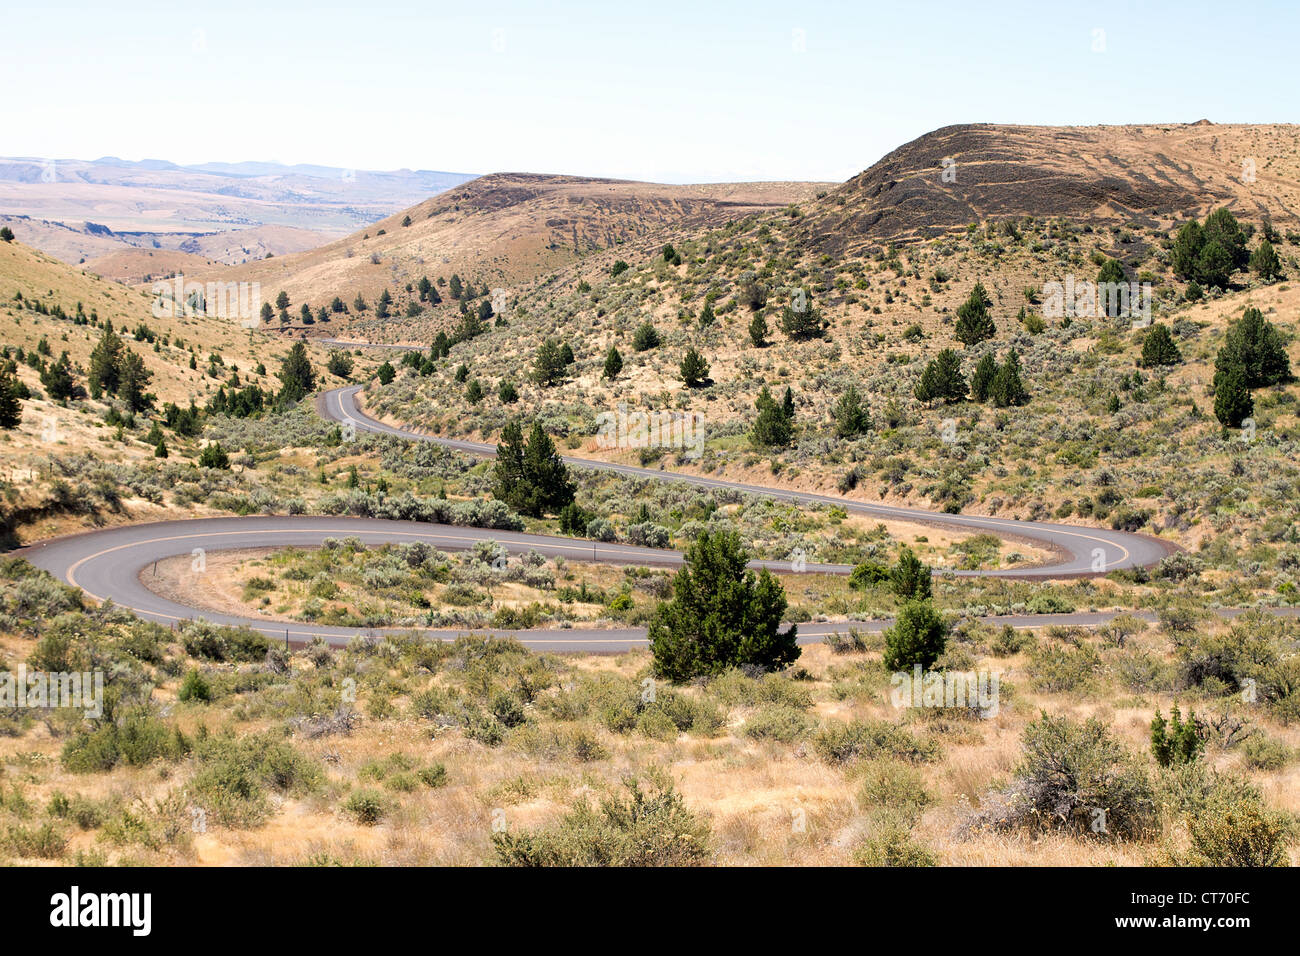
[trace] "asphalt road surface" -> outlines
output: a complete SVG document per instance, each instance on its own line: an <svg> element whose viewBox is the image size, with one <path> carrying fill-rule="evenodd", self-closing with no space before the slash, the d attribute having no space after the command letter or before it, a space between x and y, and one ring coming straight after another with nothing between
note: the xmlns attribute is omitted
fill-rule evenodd
<svg viewBox="0 0 1300 956"><path fill-rule="evenodd" d="M146 584L155 562L177 556L190 556L193 575L202 574L200 557L223 550L263 547L315 547L328 537L355 536L369 545L421 541L444 551L465 550L488 538L514 554L534 550L551 557L670 568L681 565L681 553L614 544L602 544L550 536L380 519L302 516L259 516L208 518L129 525L50 539L16 551L17 555L99 600L110 599L144 618L170 626L197 617L217 624L250 626L270 636L299 646L318 636L337 646L376 632L355 628L270 620L257 615L234 615L198 609L155 594ZM560 651L616 652L646 644L645 628L576 628L510 631L487 628L476 633L511 635L537 650ZM1091 626L1107 621L1122 612L1107 611L1044 615L990 616L987 622L1021 627L1060 624ZM889 626L889 620L853 622L807 622L798 624L799 643L816 643L832 633L846 633L852 628L874 632ZM416 629L431 639L451 639L472 629ZM808 571L847 574L848 565L808 565ZM752 562L754 567L776 567L778 562ZM1300 609L1287 608L1278 613L1293 615Z"/></svg>
<svg viewBox="0 0 1300 956"><path fill-rule="evenodd" d="M571 466L597 469L635 477L686 482L700 487L733 489L797 503L835 505L851 512L888 520L902 520L938 526L974 533L987 532L999 537L1023 540L1050 550L1054 556L1044 564L1019 569L953 572L961 576L988 576L1036 579L1093 576L1124 568L1149 567L1178 549L1175 545L1150 536L1113 530L961 514L956 515L866 502L842 496L822 495L727 481L721 479L565 456L564 461ZM494 456L496 445L440 437L377 421L359 408L355 399L362 386L356 385L327 391L318 398L317 407L324 416L354 429L431 442L471 454Z"/></svg>

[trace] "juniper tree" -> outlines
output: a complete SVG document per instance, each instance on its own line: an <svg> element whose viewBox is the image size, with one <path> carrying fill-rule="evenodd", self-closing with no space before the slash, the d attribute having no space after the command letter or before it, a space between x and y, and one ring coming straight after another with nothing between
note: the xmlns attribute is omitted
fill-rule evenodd
<svg viewBox="0 0 1300 956"><path fill-rule="evenodd" d="M870 416L863 404L855 386L849 385L834 406L833 417L836 436L847 439L856 437L868 431L871 426Z"/></svg>
<svg viewBox="0 0 1300 956"><path fill-rule="evenodd" d="M1154 367L1174 365L1182 361L1181 352L1170 334L1168 327L1157 322L1151 328L1143 342L1141 357L1141 364L1146 367Z"/></svg>
<svg viewBox="0 0 1300 956"><path fill-rule="evenodd" d="M679 367L679 374L687 388L696 388L707 382L710 369L708 364L694 347L690 347L683 357Z"/></svg>
<svg viewBox="0 0 1300 956"><path fill-rule="evenodd" d="M992 352L986 352L981 358L974 369L970 383L971 398L977 402L985 402L991 397L993 384L997 371L997 363Z"/></svg>
<svg viewBox="0 0 1300 956"><path fill-rule="evenodd" d="M765 568L757 575L746 567L749 556L742 548L736 531L702 532L686 551L684 566L674 577L671 600L658 604L650 624L649 635L654 676L676 682L722 673L730 668L750 666L774 671L793 662L800 656L795 625L782 630L782 620L788 604L782 587Z"/></svg>
<svg viewBox="0 0 1300 956"><path fill-rule="evenodd" d="M958 309L954 336L967 348L993 337L996 333L996 328L990 313L992 301L981 282L977 282L966 301Z"/></svg>
<svg viewBox="0 0 1300 956"><path fill-rule="evenodd" d="M1249 263L1252 270L1265 282L1270 282L1282 277L1281 262L1275 251L1273 245L1265 238L1252 255Z"/></svg>
<svg viewBox="0 0 1300 956"><path fill-rule="evenodd" d="M790 444L792 436L792 422L773 398L766 384L761 390L755 402L757 415L751 434L753 441L761 447L784 447Z"/></svg>
<svg viewBox="0 0 1300 956"><path fill-rule="evenodd" d="M621 356L616 347L611 346L605 358L603 373L605 378L612 381L616 379L621 372L623 367L623 362Z"/></svg>
<svg viewBox="0 0 1300 956"><path fill-rule="evenodd" d="M1027 403L1029 396L1021 378L1021 367L1017 351L1013 348L997 372L992 384L992 397L996 406L1000 408L1023 405Z"/></svg>

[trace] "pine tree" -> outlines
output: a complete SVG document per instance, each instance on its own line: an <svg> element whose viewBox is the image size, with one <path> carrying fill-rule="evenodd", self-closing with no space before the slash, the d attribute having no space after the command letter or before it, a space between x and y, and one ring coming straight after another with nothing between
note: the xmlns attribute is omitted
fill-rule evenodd
<svg viewBox="0 0 1300 956"><path fill-rule="evenodd" d="M1230 271L1243 268L1248 264L1249 255L1245 233L1236 219L1227 208L1219 208L1208 215L1204 225L1205 244L1216 243L1227 253Z"/></svg>
<svg viewBox="0 0 1300 956"><path fill-rule="evenodd" d="M199 467L214 469L229 469L229 456L222 448L219 442L212 442L203 448L198 461Z"/></svg>
<svg viewBox="0 0 1300 956"><path fill-rule="evenodd" d="M970 386L971 396L974 401L982 403L988 400L992 393L993 384L997 371L997 365L993 352L986 352L978 362L971 378Z"/></svg>
<svg viewBox="0 0 1300 956"><path fill-rule="evenodd" d="M1154 367L1174 365L1182 361L1181 352L1170 334L1168 327L1159 323L1154 323L1143 342L1141 357L1141 364L1145 367Z"/></svg>
<svg viewBox="0 0 1300 956"><path fill-rule="evenodd" d="M833 414L835 430L838 437L846 439L854 438L868 431L871 426L870 416L863 404L855 386L849 385L836 404Z"/></svg>
<svg viewBox="0 0 1300 956"><path fill-rule="evenodd" d="M1021 378L1021 367L1017 351L1013 348L1009 353L1005 361L998 370L993 382L992 395L995 405L1000 408L1023 405L1027 403L1029 397Z"/></svg>
<svg viewBox="0 0 1300 956"><path fill-rule="evenodd" d="M533 423L527 444L524 440L521 426L516 422L510 422L503 429L494 470L494 495L522 513L537 517L549 512L556 512L574 500L575 486L569 477L567 468L560 458L553 442L537 422Z"/></svg>
<svg viewBox="0 0 1300 956"><path fill-rule="evenodd" d="M513 383L504 380L499 384L498 391L498 396L500 401L504 404L512 404L518 401L519 396L516 388Z"/></svg>
<svg viewBox="0 0 1300 956"><path fill-rule="evenodd" d="M8 367L0 368L0 428L13 429L21 423L22 417L22 408L19 396L18 383L13 373Z"/></svg>
<svg viewBox="0 0 1300 956"><path fill-rule="evenodd" d="M782 413L786 420L792 424L795 416L795 404L792 389L787 387L784 394L782 404Z"/></svg>
<svg viewBox="0 0 1300 956"><path fill-rule="evenodd" d="M1265 282L1270 282L1282 277L1281 262L1275 251L1273 245L1265 238L1252 255L1249 263L1252 270Z"/></svg>
<svg viewBox="0 0 1300 956"><path fill-rule="evenodd" d="M793 341L803 341L822 337L826 331L827 325L810 303L805 303L804 308L798 309L788 305L784 307L782 314L781 329Z"/></svg>
<svg viewBox="0 0 1300 956"><path fill-rule="evenodd" d="M87 383L91 396L98 398L101 394L116 395L120 384L120 368L121 356L124 346L121 340L109 325L105 330L91 354L87 379Z"/></svg>
<svg viewBox="0 0 1300 956"><path fill-rule="evenodd" d="M611 345L605 360L603 374L606 379L612 381L616 379L621 372L623 367L623 362L621 356L616 347Z"/></svg>
<svg viewBox="0 0 1300 956"><path fill-rule="evenodd" d="M885 647L883 663L888 671L909 671L918 665L924 670L932 667L945 650L949 628L929 600L913 600L906 603L899 613L895 624L886 630L884 637Z"/></svg>
<svg viewBox="0 0 1300 956"><path fill-rule="evenodd" d="M956 352L950 349L944 349L928 364L914 389L915 398L927 404L939 400L949 404L965 399L967 392L967 383L960 370L960 359Z"/></svg>
<svg viewBox="0 0 1300 956"><path fill-rule="evenodd" d="M282 290L278 294L275 303L277 309L282 312L286 311L291 303L286 291Z"/></svg>
<svg viewBox="0 0 1300 956"><path fill-rule="evenodd" d="M1198 221L1192 220L1181 227L1174 241L1171 253L1171 262L1175 276L1186 281L1197 279L1197 260L1205 241L1204 232Z"/></svg>
<svg viewBox="0 0 1300 956"><path fill-rule="evenodd" d="M769 327L765 318L761 314L755 316L751 321L748 329L752 344L758 348L765 348L768 344L767 337L769 333Z"/></svg>
<svg viewBox="0 0 1300 956"><path fill-rule="evenodd" d="M473 379L468 384L466 390L466 400L471 405L475 405L482 400L484 393L482 386L478 379Z"/></svg>
<svg viewBox="0 0 1300 956"><path fill-rule="evenodd" d="M301 400L315 388L315 374L303 343L299 342L292 346L289 353L282 361L278 375L282 383L279 399L282 404L291 404Z"/></svg>
<svg viewBox="0 0 1300 956"><path fill-rule="evenodd" d="M763 386L755 402L755 407L758 412L752 432L752 440L760 447L784 447L790 444L792 436L792 422L784 413L781 406L776 403L767 386Z"/></svg>
<svg viewBox="0 0 1300 956"><path fill-rule="evenodd" d="M977 282L968 298L957 310L958 317L955 328L955 337L967 348L996 335L996 327L989 311L992 301L982 284Z"/></svg>
<svg viewBox="0 0 1300 956"><path fill-rule="evenodd" d="M1250 307L1245 310L1241 319L1229 327L1224 345L1216 361L1216 366L1236 364L1241 366L1246 388L1251 389L1284 383L1291 379L1291 370L1284 342L1277 328L1267 320L1258 308Z"/></svg>
<svg viewBox="0 0 1300 956"><path fill-rule="evenodd" d="M636 352L644 352L657 347L660 343L660 337L656 329L650 322L646 321L639 326L634 334L633 345Z"/></svg>
<svg viewBox="0 0 1300 956"><path fill-rule="evenodd" d="M1213 404L1216 417L1225 427L1238 428L1248 418L1252 416L1254 409L1253 399L1246 385L1245 371L1239 362L1232 362L1216 370L1214 378L1215 399Z"/></svg>
<svg viewBox="0 0 1300 956"><path fill-rule="evenodd" d="M707 383L710 369L708 364L694 347L690 347L683 357L679 367L680 376L687 388L695 388Z"/></svg>
<svg viewBox="0 0 1300 956"><path fill-rule="evenodd" d="M547 339L539 346L534 360L533 375L535 381L544 386L551 386L564 380L567 373L567 366L562 349L559 343L551 339Z"/></svg>
<svg viewBox="0 0 1300 956"><path fill-rule="evenodd" d="M686 552L684 565L673 580L672 599L657 606L648 631L655 677L680 682L746 665L774 671L799 659L796 625L781 629L787 601L782 587L765 568L757 575L746 567L748 558L735 531L702 532Z"/></svg>
<svg viewBox="0 0 1300 956"><path fill-rule="evenodd" d="M152 373L148 371L142 358L130 349L124 348L119 360L119 394L132 412L143 412L153 404L153 397L146 390L152 378Z"/></svg>
<svg viewBox="0 0 1300 956"><path fill-rule="evenodd" d="M74 380L72 366L68 353L64 350L57 362L51 363L41 374L40 379L51 400L58 402L62 402L72 398L77 394L77 387Z"/></svg>
<svg viewBox="0 0 1300 956"><path fill-rule="evenodd" d="M387 385L391 383L396 375L395 370L390 362L386 361L377 368L377 375L378 379L382 385Z"/></svg>
<svg viewBox="0 0 1300 956"><path fill-rule="evenodd" d="M910 547L904 546L900 550L898 561L890 573L891 587L896 595L906 600L925 600L930 598L932 591L932 578L930 568L923 564Z"/></svg>

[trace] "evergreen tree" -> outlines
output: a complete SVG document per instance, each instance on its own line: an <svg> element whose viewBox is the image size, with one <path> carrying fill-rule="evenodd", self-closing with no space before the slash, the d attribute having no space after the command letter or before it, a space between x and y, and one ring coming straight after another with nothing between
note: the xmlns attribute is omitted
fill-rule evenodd
<svg viewBox="0 0 1300 956"><path fill-rule="evenodd" d="M1291 380L1291 368L1283 339L1276 327L1266 319L1258 308L1250 307L1245 310L1241 319L1229 328L1225 342L1216 361L1216 376L1218 367L1234 364L1241 366L1246 388L1251 389L1280 384Z"/></svg>
<svg viewBox="0 0 1300 956"><path fill-rule="evenodd" d="M1197 257L1195 271L1196 280L1206 286L1225 288L1229 285L1229 280L1233 267L1232 255L1217 241L1207 241Z"/></svg>
<svg viewBox="0 0 1300 956"><path fill-rule="evenodd" d="M1239 428L1245 420L1253 415L1254 408L1253 399L1246 385L1246 378L1243 366L1238 362L1233 362L1216 370L1214 381L1215 394L1214 407L1216 418L1226 427Z"/></svg>
<svg viewBox="0 0 1300 956"><path fill-rule="evenodd" d="M708 364L696 349L692 346L686 352L680 364L679 369L680 376L687 388L694 388L702 386L707 382L710 369Z"/></svg>
<svg viewBox="0 0 1300 956"><path fill-rule="evenodd" d="M997 365L993 352L986 352L978 362L971 378L970 389L973 400L982 403L988 400L992 394L993 383L997 372Z"/></svg>
<svg viewBox="0 0 1300 956"><path fill-rule="evenodd" d="M109 325L102 334L100 340L92 352L87 377L87 383L91 396L98 398L101 394L116 395L120 384L120 368L121 358L124 347L122 341Z"/></svg>
<svg viewBox="0 0 1300 956"><path fill-rule="evenodd" d="M1216 243L1227 253L1230 271L1243 268L1247 265L1249 257L1246 235L1239 223L1227 208L1219 208L1208 215L1204 225L1205 244Z"/></svg>
<svg viewBox="0 0 1300 956"><path fill-rule="evenodd" d="M382 385L387 385L391 383L396 375L395 370L390 362L386 361L377 368L377 375L378 379Z"/></svg>
<svg viewBox="0 0 1300 956"><path fill-rule="evenodd" d="M887 670L896 672L912 670L918 664L923 670L931 668L945 650L949 628L929 600L911 600L902 608L894 625L885 631L884 665Z"/></svg>
<svg viewBox="0 0 1300 956"><path fill-rule="evenodd" d="M748 329L752 344L758 348L765 348L768 344L767 337L769 333L769 327L765 318L761 314L754 316L749 325Z"/></svg>
<svg viewBox="0 0 1300 956"><path fill-rule="evenodd" d="M148 371L142 358L129 348L123 348L118 364L119 384L119 394L131 412L143 412L152 406L154 397L146 391L153 374Z"/></svg>
<svg viewBox="0 0 1300 956"><path fill-rule="evenodd" d="M1117 315L1122 305L1120 296L1109 297L1103 290L1107 285L1121 285L1125 283L1126 279L1122 265L1117 259L1107 258L1100 268L1097 281L1100 287L1098 292L1099 306L1105 309L1107 315L1113 318Z"/></svg>
<svg viewBox="0 0 1300 956"><path fill-rule="evenodd" d="M260 312L260 316L262 323L270 323L274 317L274 311L270 303L263 303Z"/></svg>
<svg viewBox="0 0 1300 956"><path fill-rule="evenodd" d="M977 282L968 298L958 309L955 336L966 348L993 337L996 333L996 328L990 312L992 301L982 284Z"/></svg>
<svg viewBox="0 0 1300 956"><path fill-rule="evenodd" d="M1204 232L1198 221L1192 220L1181 227L1175 238L1171 252L1171 263L1175 276L1186 281L1197 279L1197 260L1205 241Z"/></svg>
<svg viewBox="0 0 1300 956"><path fill-rule="evenodd" d="M871 426L870 418L855 386L849 385L836 403L833 415L835 430L838 437L848 439L856 437L868 431Z"/></svg>
<svg viewBox="0 0 1300 956"><path fill-rule="evenodd" d="M793 393L791 388L787 387L783 396L782 409L782 413L786 420L792 424L795 416L795 406Z"/></svg>
<svg viewBox="0 0 1300 956"><path fill-rule="evenodd" d="M527 443L523 440L522 427L516 422L511 422L503 430L494 471L494 495L520 512L535 517L558 511L573 501L576 488L551 439L537 422L533 423Z"/></svg>
<svg viewBox="0 0 1300 956"><path fill-rule="evenodd" d="M611 345L605 360L603 373L605 378L611 381L615 380L621 372L623 367L623 362L621 356L616 347Z"/></svg>
<svg viewBox="0 0 1300 956"><path fill-rule="evenodd" d="M781 329L793 341L803 341L822 337L828 326L810 303L806 303L804 309L797 309L788 305L784 307L782 314Z"/></svg>
<svg viewBox="0 0 1300 956"><path fill-rule="evenodd" d="M657 347L660 343L660 337L656 329L650 322L646 321L639 325L634 335L633 346L636 352L644 352Z"/></svg>
<svg viewBox="0 0 1300 956"><path fill-rule="evenodd" d="M478 379L472 379L468 384L466 390L466 400L471 405L476 405L484 396L484 391Z"/></svg>
<svg viewBox="0 0 1300 956"><path fill-rule="evenodd" d="M331 374L343 378L350 376L355 367L353 359L347 352L335 349L330 351L327 361L327 371Z"/></svg>
<svg viewBox="0 0 1300 956"><path fill-rule="evenodd" d="M292 346L289 353L282 361L278 375L282 383L279 399L282 404L291 404L301 400L315 388L315 374L303 343L299 342Z"/></svg>
<svg viewBox="0 0 1300 956"><path fill-rule="evenodd" d="M702 532L686 552L684 565L673 580L672 599L657 606L648 631L655 677L680 682L720 673L731 668L749 666L772 670L786 666L800 657L795 625L783 630L781 621L788 603L778 581L765 569L757 575L746 567L748 556L741 547L738 534L732 531Z"/></svg>
<svg viewBox="0 0 1300 956"><path fill-rule="evenodd" d="M773 398L766 384L761 390L755 402L757 415L752 432L752 439L758 446L771 448L788 446L792 438L792 422Z"/></svg>
<svg viewBox="0 0 1300 956"><path fill-rule="evenodd" d="M932 578L931 571L915 554L909 547L903 546L900 550L898 562L890 572L891 587L896 595L906 600L925 600L930 598L932 591Z"/></svg>
<svg viewBox="0 0 1300 956"><path fill-rule="evenodd" d="M52 363L41 373L40 380L52 401L63 402L76 396L78 390L73 376L73 370L68 353L64 351L56 362Z"/></svg>
<svg viewBox="0 0 1300 956"><path fill-rule="evenodd" d="M222 448L219 442L211 442L203 448L198 461L199 467L214 469L229 469L229 456Z"/></svg>
<svg viewBox="0 0 1300 956"><path fill-rule="evenodd" d="M22 422L22 408L19 396L18 382L13 372L7 366L0 369L0 428L9 429L15 428Z"/></svg>
<svg viewBox="0 0 1300 956"><path fill-rule="evenodd" d="M949 404L965 399L967 392L967 383L960 370L960 359L956 352L950 349L944 349L933 359L927 365L914 389L915 398L927 404L939 400Z"/></svg>
<svg viewBox="0 0 1300 956"><path fill-rule="evenodd" d="M534 360L533 375L535 381L544 386L551 386L564 380L567 373L567 366L561 346L555 340L545 339L539 347Z"/></svg>
<svg viewBox="0 0 1300 956"><path fill-rule="evenodd" d="M1021 367L1017 351L1013 348L999 369L994 379L992 389L992 397L996 406L1000 408L1027 404L1029 397L1021 378Z"/></svg>
<svg viewBox="0 0 1300 956"><path fill-rule="evenodd" d="M1194 712L1189 713L1187 721L1183 721L1176 703L1172 709L1170 722L1166 722L1158 709L1150 726L1150 736L1152 753L1158 764L1163 767L1194 762L1202 753L1204 742L1197 731L1197 722Z"/></svg>
<svg viewBox="0 0 1300 956"><path fill-rule="evenodd" d="M706 301L701 311L698 321L698 328L705 329L713 325L716 321L716 314L710 302Z"/></svg>
<svg viewBox="0 0 1300 956"><path fill-rule="evenodd" d="M1168 327L1159 323L1154 323L1143 342L1141 357L1141 364L1145 367L1154 367L1175 365L1182 361L1181 352L1170 334Z"/></svg>
<svg viewBox="0 0 1300 956"><path fill-rule="evenodd" d="M287 294L283 289L278 294L275 303L277 309L282 312L287 311L290 304L290 300Z"/></svg>
<svg viewBox="0 0 1300 956"><path fill-rule="evenodd" d="M1270 282L1282 277L1281 262L1275 251L1273 245L1265 238L1252 255L1249 263L1252 270L1265 282Z"/></svg>
<svg viewBox="0 0 1300 956"><path fill-rule="evenodd" d="M449 282L448 289L453 300L460 300L464 291L464 287L461 279L457 274L453 274Z"/></svg>

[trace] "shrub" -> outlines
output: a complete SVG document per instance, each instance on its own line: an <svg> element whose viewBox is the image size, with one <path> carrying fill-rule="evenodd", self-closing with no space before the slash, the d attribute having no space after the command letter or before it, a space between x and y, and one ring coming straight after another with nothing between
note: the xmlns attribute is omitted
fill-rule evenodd
<svg viewBox="0 0 1300 956"><path fill-rule="evenodd" d="M1283 813L1272 810L1257 798L1244 797L1233 800L1213 802L1204 809L1189 815L1188 830L1191 842L1190 861L1191 865L1222 867L1275 867L1288 865L1287 848L1294 837L1293 825Z"/></svg>
<svg viewBox="0 0 1300 956"><path fill-rule="evenodd" d="M845 763L861 758L873 758L879 756L891 756L917 763L930 762L939 758L939 747L934 741L919 739L903 728L884 720L855 720L849 722L829 721L820 727L813 738L813 746L820 758L829 763Z"/></svg>
<svg viewBox="0 0 1300 956"><path fill-rule="evenodd" d="M644 782L632 776L624 780L625 797L614 795L603 799L598 810L584 802L576 805L557 825L521 834L493 833L492 840L500 863L511 866L690 866L703 864L708 858L710 842L709 825L690 810L664 774L651 771Z"/></svg>
<svg viewBox="0 0 1300 956"><path fill-rule="evenodd" d="M341 805L343 812L355 821L366 826L374 826L381 821L386 811L386 803L384 797L378 791L368 788L361 788L351 792Z"/></svg>
<svg viewBox="0 0 1300 956"><path fill-rule="evenodd" d="M805 735L811 726L811 720L801 710L783 705L772 705L759 710L749 717L744 726L744 735L756 739L770 739L785 743L790 743Z"/></svg>
<svg viewBox="0 0 1300 956"><path fill-rule="evenodd" d="M921 774L914 766L887 759L879 759L866 762L863 767L863 781L858 793L858 803L865 810L885 808L895 811L904 817L909 823L913 823L933 800L926 789Z"/></svg>
<svg viewBox="0 0 1300 956"><path fill-rule="evenodd" d="M869 836L853 853L853 861L856 865L874 867L933 867L938 865L938 859L935 854L912 838L906 826L900 822L886 818L878 822Z"/></svg>
<svg viewBox="0 0 1300 956"><path fill-rule="evenodd" d="M210 701L212 697L211 685L197 669L190 669L184 678L177 694L179 700L184 701L195 700L205 702Z"/></svg>
<svg viewBox="0 0 1300 956"><path fill-rule="evenodd" d="M1144 770L1102 722L1093 717L1082 723L1045 714L1028 726L1022 736L1023 759L1010 789L990 797L975 818L977 824L1002 829L1054 830L1127 839L1143 838L1151 833L1155 819L1154 789Z"/></svg>

